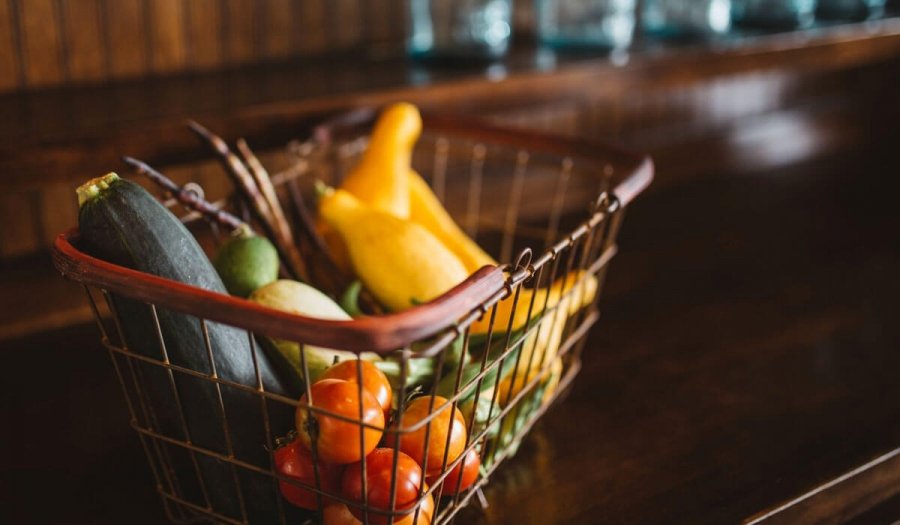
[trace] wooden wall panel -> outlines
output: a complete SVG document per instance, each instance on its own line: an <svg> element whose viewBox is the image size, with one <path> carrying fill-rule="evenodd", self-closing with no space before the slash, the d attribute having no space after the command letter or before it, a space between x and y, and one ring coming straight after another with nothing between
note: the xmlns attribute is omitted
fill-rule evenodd
<svg viewBox="0 0 900 525"><path fill-rule="evenodd" d="M0 93L46 86L99 82L189 71L201 71L345 50L369 44L397 50L405 37L405 6L400 0L0 0Z"/></svg>
<svg viewBox="0 0 900 525"><path fill-rule="evenodd" d="M62 183L56 183L45 187L40 192L38 204L38 212L41 223L39 230L44 238L39 239L41 247L50 246L56 235L72 227L77 225L78 206L75 191L76 184Z"/></svg>
<svg viewBox="0 0 900 525"><path fill-rule="evenodd" d="M0 195L0 221L4 226L0 231L0 252L3 258L11 258L31 253L36 251L42 246L40 224L36 219L38 215L35 199L36 192L23 191Z"/></svg>
<svg viewBox="0 0 900 525"><path fill-rule="evenodd" d="M101 24L103 19L101 0L61 0L62 30L64 37L63 44L65 48L66 61L64 65L69 79L74 82L91 81L97 81L106 78L108 62L105 52L104 38L106 34Z"/></svg>
<svg viewBox="0 0 900 525"><path fill-rule="evenodd" d="M144 0L104 0L105 18L107 25L106 30L108 37L108 56L110 76L114 78L127 78L142 75L149 71L149 47L147 43L149 36L147 29L145 18L146 13Z"/></svg>
<svg viewBox="0 0 900 525"><path fill-rule="evenodd" d="M364 31L367 31L369 23L362 24L362 10L360 4L360 0L334 0L328 4L331 11L329 14L330 22L328 28L336 38L337 47L346 48L354 46L361 42L364 35Z"/></svg>
<svg viewBox="0 0 900 525"><path fill-rule="evenodd" d="M266 0L262 5L262 21L260 25L262 29L262 55L268 59L289 57L294 51L296 40L294 36L299 29L293 18L293 8L291 0Z"/></svg>
<svg viewBox="0 0 900 525"><path fill-rule="evenodd" d="M153 0L148 3L149 10L148 24L152 30L149 41L151 53L151 67L154 73L165 73L183 70L187 62L186 36L184 10L184 3L180 0Z"/></svg>
<svg viewBox="0 0 900 525"><path fill-rule="evenodd" d="M234 65L250 63L256 58L257 48L257 25L258 5L256 0L229 0L227 4L226 41L228 48L228 63Z"/></svg>
<svg viewBox="0 0 900 525"><path fill-rule="evenodd" d="M310 54L321 52L326 49L328 41L327 33L328 29L328 18L326 15L326 8L324 3L308 1L306 2L300 2L296 10L301 52L305 54Z"/></svg>
<svg viewBox="0 0 900 525"><path fill-rule="evenodd" d="M189 68L199 70L206 70L213 69L223 64L225 60L223 49L223 23L222 4L220 0L191 0L185 3L185 11L187 34L189 39L187 51Z"/></svg>
<svg viewBox="0 0 900 525"><path fill-rule="evenodd" d="M0 91L15 89L19 84L20 80L18 48L18 40L17 36L18 26L15 22L13 14L13 0L0 0Z"/></svg>
<svg viewBox="0 0 900 525"><path fill-rule="evenodd" d="M23 1L19 0L17 4L19 18L18 22L22 36L25 78L29 86L43 86L62 83L66 80L63 64L63 49L60 32L60 16L57 2L53 0L33 0Z"/></svg>

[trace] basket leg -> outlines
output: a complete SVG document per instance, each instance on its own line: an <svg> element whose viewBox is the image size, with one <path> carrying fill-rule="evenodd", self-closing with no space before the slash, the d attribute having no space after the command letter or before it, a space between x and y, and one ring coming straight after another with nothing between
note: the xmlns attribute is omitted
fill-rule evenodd
<svg viewBox="0 0 900 525"><path fill-rule="evenodd" d="M478 487L475 492L477 499L478 497L479 504L482 510L489 508L489 504L487 499L483 492L482 488Z"/></svg>

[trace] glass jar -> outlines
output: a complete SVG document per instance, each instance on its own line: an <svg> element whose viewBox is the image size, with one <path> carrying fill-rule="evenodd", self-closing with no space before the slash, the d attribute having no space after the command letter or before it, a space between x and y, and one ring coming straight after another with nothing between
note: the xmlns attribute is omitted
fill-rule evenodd
<svg viewBox="0 0 900 525"><path fill-rule="evenodd" d="M642 16L642 26L645 32L651 35L664 38L672 37L712 36L727 33L731 26L731 0L644 0Z"/></svg>
<svg viewBox="0 0 900 525"><path fill-rule="evenodd" d="M886 5L886 13L890 15L900 14L900 0L887 0Z"/></svg>
<svg viewBox="0 0 900 525"><path fill-rule="evenodd" d="M885 0L819 0L816 12L816 18L823 20L836 20L859 21L881 17L884 13L885 4Z"/></svg>
<svg viewBox="0 0 900 525"><path fill-rule="evenodd" d="M414 57L462 58L467 59L475 58L490 59L501 57L508 49L512 25L512 13L511 0L408 0L410 19L410 33L407 43L408 53Z"/></svg>
<svg viewBox="0 0 900 525"><path fill-rule="evenodd" d="M816 5L816 0L732 0L732 17L734 24L744 27L750 27L784 29L807 27L813 23Z"/></svg>
<svg viewBox="0 0 900 525"><path fill-rule="evenodd" d="M537 0L536 8L538 36L541 43L554 48L571 49L623 49L628 47L632 41L636 20L635 0Z"/></svg>

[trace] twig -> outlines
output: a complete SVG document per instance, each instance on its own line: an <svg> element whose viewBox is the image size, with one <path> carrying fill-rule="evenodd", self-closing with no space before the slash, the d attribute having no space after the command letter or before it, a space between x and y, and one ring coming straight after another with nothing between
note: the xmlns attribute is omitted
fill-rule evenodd
<svg viewBox="0 0 900 525"><path fill-rule="evenodd" d="M176 183L144 162L131 157L126 156L121 159L134 169L137 174L145 176L170 193L182 204L189 208L194 210L226 227L233 229L240 229L248 225L236 216L216 206L202 198L194 192L187 190Z"/></svg>
<svg viewBox="0 0 900 525"><path fill-rule="evenodd" d="M268 172L243 138L240 138L236 143L237 148L250 172L253 176L258 186L270 209L275 225L285 242L290 245L295 245L293 233L282 208Z"/></svg>
<svg viewBox="0 0 900 525"><path fill-rule="evenodd" d="M267 235L280 251L283 261L294 277L309 282L310 278L306 264L295 245L287 243L277 228L267 201L261 193L253 177L246 166L230 149L223 139L210 131L195 121L188 121L188 127L216 153L239 194L248 202L251 212L263 227Z"/></svg>

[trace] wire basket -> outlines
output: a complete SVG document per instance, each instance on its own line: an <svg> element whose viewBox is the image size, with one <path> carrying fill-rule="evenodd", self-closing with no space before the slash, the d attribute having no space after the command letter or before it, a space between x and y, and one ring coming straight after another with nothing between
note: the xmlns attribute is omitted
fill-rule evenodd
<svg viewBox="0 0 900 525"><path fill-rule="evenodd" d="M78 231L58 235L54 247L54 264L65 277L83 284L111 359L167 515L173 522L294 523L323 518L321 514L299 511L281 499L279 483L309 490L321 510L328 502L340 502L357 511L364 523L447 523L480 492L498 466L514 453L522 438L578 373L585 336L598 317L597 303L626 205L650 183L653 169L649 159L611 147L426 115L424 135L417 145L412 164L424 175L460 225L506 265L483 268L439 298L402 312L338 322L302 317L101 261L77 250ZM304 377L309 377L306 355L310 346L380 354L399 368L396 414L402 414L414 394L445 395L452 411L462 411L467 428L464 452L453 458L445 452L440 465L421 466L433 482L420 488L415 504L386 508L347 498L322 484L318 465L311 484L278 473L274 467L276 439L292 430L296 411L303 411L314 421L329 418L358 426L360 437L369 429L361 419L349 418L317 406L309 384L298 387L310 402L268 390L260 372L261 342L270 338L298 342ZM309 141L289 145L290 168L272 177L286 209L299 209L313 178L336 184L365 147L374 112L360 112L318 128ZM210 367L199 371L170 361L158 317L173 311L196 317ZM247 333L256 381L239 383L216 371L216 359L224 349L213 347L207 334L211 323L230 325ZM146 303L158 349L157 355L136 352L125 336L116 309L117 296ZM415 425L392 425L382 432L395 449L403 436L425 429L425 458L440 410L430 403L429 414ZM483 462L476 482L464 491L447 485L447 475L475 449ZM430 359L435 375L416 387L410 380L413 364ZM184 217L202 241L211 238L209 224L192 213ZM201 389L215 394L207 410L184 410ZM200 426L217 428L216 438L197 438ZM390 490L397 490L397 463L394 459ZM426 500L436 505L429 513ZM362 398L362 380L356 382Z"/></svg>

